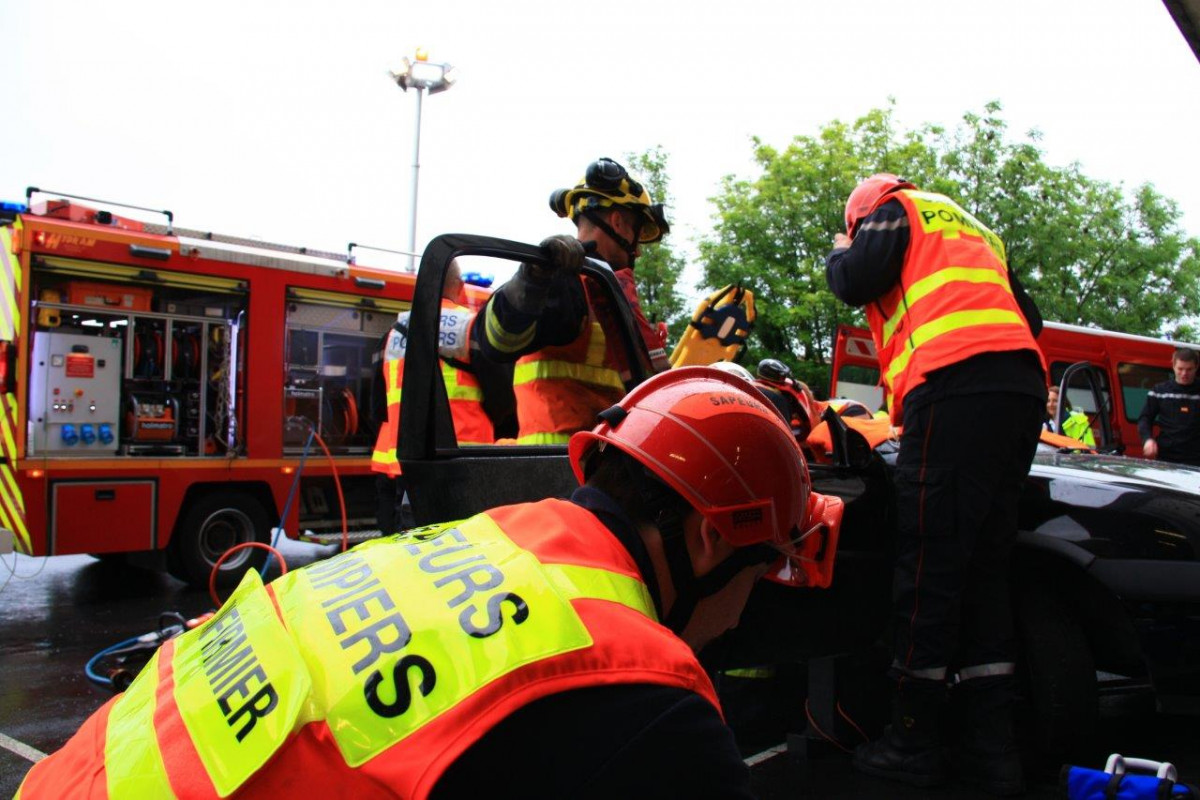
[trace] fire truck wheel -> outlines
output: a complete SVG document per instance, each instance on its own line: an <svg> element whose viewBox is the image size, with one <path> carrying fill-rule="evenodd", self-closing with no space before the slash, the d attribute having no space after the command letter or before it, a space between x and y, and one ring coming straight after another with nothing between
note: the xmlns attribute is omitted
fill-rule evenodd
<svg viewBox="0 0 1200 800"><path fill-rule="evenodd" d="M225 552L234 545L254 541L269 543L269 522L266 512L258 501L248 494L235 492L205 495L197 500L182 515L169 547L168 568L172 575L197 588L207 588L212 568ZM243 548L223 562L217 580L218 587L233 587L248 569L259 569L266 558L266 551L256 548Z"/></svg>
<svg viewBox="0 0 1200 800"><path fill-rule="evenodd" d="M1038 757L1059 765L1085 750L1097 725L1098 707L1097 677L1092 651L1084 631L1068 605L1051 590L1037 585L1014 586L1017 612L1017 629L1022 649L1017 663L1023 688L1023 699L1018 708L1018 717L1023 724L1025 740L1034 748Z"/></svg>

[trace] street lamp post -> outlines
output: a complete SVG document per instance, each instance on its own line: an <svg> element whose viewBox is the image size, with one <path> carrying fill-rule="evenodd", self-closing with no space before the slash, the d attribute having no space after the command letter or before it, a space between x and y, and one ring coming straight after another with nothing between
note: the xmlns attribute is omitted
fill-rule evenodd
<svg viewBox="0 0 1200 800"><path fill-rule="evenodd" d="M418 48L414 59L404 58L400 70L391 73L392 79L406 92L411 88L416 89L416 107L411 192L411 210L408 245L409 257L409 272L415 272L415 258L420 152L421 117L423 96L426 92L432 95L449 89L455 81L455 70L450 64L429 62L427 52L422 48Z"/></svg>

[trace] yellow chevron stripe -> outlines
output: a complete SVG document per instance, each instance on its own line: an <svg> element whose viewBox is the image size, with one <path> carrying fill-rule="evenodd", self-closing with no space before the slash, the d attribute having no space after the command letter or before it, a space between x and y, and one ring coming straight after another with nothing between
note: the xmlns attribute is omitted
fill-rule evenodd
<svg viewBox="0 0 1200 800"><path fill-rule="evenodd" d="M18 550L22 550L27 555L33 555L29 533L24 521L23 504L19 507L15 504L4 486L0 484L0 514L4 519L5 526L14 532ZM0 473L4 473L6 482L12 480L11 468L3 464L0 468Z"/></svg>
<svg viewBox="0 0 1200 800"><path fill-rule="evenodd" d="M18 263L14 264L13 275L13 280L16 291L19 295L22 285L23 275ZM15 241L20 242L21 238L21 232L24 226L19 217L14 224L12 230L12 236ZM9 245L5 247L6 252L15 253L15 249Z"/></svg>
<svg viewBox="0 0 1200 800"><path fill-rule="evenodd" d="M3 455L9 459L10 463L14 463L17 455L16 444L13 434L13 426L12 421L6 408L3 413L0 413L0 445L3 449ZM10 397L13 395L6 395L5 398Z"/></svg>
<svg viewBox="0 0 1200 800"><path fill-rule="evenodd" d="M10 432L19 430L18 422L19 412L17 401L14 393L0 395L0 420ZM15 465L19 455L16 448L17 443L10 433L9 442L13 449L3 453L9 458L10 465Z"/></svg>
<svg viewBox="0 0 1200 800"><path fill-rule="evenodd" d="M18 417L17 398L13 393L0 395L0 449L8 462L0 465L0 519L7 528L14 532L17 550L32 556L32 545L25 519L25 504L14 470L18 454L14 433ZM19 298L22 280L20 263L14 253L14 239L19 242L22 224L19 218L11 228L0 228L0 339L12 341L18 332L21 320Z"/></svg>
<svg viewBox="0 0 1200 800"><path fill-rule="evenodd" d="M19 322L19 310L16 296L21 283L20 266L13 254L11 229L0 227L0 279L1 309L8 312L0 317L0 339L10 341L14 338Z"/></svg>
<svg viewBox="0 0 1200 800"><path fill-rule="evenodd" d="M15 470L9 465L0 465L0 494L6 490L8 494L14 498L16 507L23 517L25 511L25 507L22 494L15 478Z"/></svg>
<svg viewBox="0 0 1200 800"><path fill-rule="evenodd" d="M0 502L0 526L9 530L13 530L15 535L15 527L12 523L12 516L9 508ZM24 550L23 545L23 541L18 540L16 549L20 552Z"/></svg>

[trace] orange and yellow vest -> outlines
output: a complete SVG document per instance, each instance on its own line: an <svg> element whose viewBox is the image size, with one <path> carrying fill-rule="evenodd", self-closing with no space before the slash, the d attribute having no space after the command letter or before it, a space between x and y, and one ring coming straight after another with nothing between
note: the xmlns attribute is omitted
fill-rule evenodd
<svg viewBox="0 0 1200 800"><path fill-rule="evenodd" d="M18 798L127 798L426 797L450 763L500 721L534 700L579 688L630 683L672 686L695 692L720 709L712 685L688 646L657 621L650 595L629 553L592 513L565 500L549 500L495 509L464 521L406 531L286 574L265 587L252 570L211 621L163 645L130 688L97 711L62 749L32 767Z"/></svg>
<svg viewBox="0 0 1200 800"><path fill-rule="evenodd" d="M585 279L588 313L580 333L571 343L560 346L547 346L519 359L514 369L513 386L517 404L519 432L517 442L525 444L554 444L567 442L573 433L594 427L598 413L617 403L626 393L621 364L606 337Z"/></svg>
<svg viewBox="0 0 1200 800"><path fill-rule="evenodd" d="M482 391L474 374L455 366L455 362L469 364L469 330L474 321L473 312L448 300L443 300L439 331L439 351L442 375L446 388L458 444L490 444L493 440L492 424L482 406ZM407 336L393 328L389 334L382 354L384 382L387 400L387 419L381 422L371 462L371 470L395 477L402 473L396 452L400 422L401 386ZM401 312L397 321L406 325L409 312Z"/></svg>
<svg viewBox="0 0 1200 800"><path fill-rule="evenodd" d="M898 424L901 420L904 395L923 382L931 372L983 353L1029 349L1038 355L1045 370L1044 359L1011 291L1003 241L971 215L944 195L912 190L903 190L883 196L877 205L895 198L904 206L910 226L910 241L898 284L865 309L878 355L891 418Z"/></svg>

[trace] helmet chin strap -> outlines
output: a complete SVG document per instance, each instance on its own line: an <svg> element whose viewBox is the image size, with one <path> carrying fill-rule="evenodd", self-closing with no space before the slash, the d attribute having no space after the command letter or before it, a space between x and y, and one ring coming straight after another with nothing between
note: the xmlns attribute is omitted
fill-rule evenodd
<svg viewBox="0 0 1200 800"><path fill-rule="evenodd" d="M654 524L660 534L675 597L669 612L664 615L659 598L659 593L655 592L656 610L665 625L679 635L688 624L698 603L721 590L746 567L771 562L779 558L779 553L769 545L759 544L738 548L727 558L702 577L697 577L687 545L684 524L691 507L680 503L680 498L672 493L647 469L630 458L625 458L622 463L632 485L636 486L645 503L653 510Z"/></svg>
<svg viewBox="0 0 1200 800"><path fill-rule="evenodd" d="M702 577L696 576L684 533L683 518L675 509L660 514L657 521L675 593L675 599L664 621L665 625L677 634L681 634L694 613L696 606L700 601L721 591L745 568L775 561L780 554L769 545L761 544L738 548L725 559Z"/></svg>
<svg viewBox="0 0 1200 800"><path fill-rule="evenodd" d="M637 242L641 227L641 219L634 221L634 238L632 242L622 236L597 213L589 213L590 222L607 235L626 253L628 261L627 268L633 269L637 256Z"/></svg>

